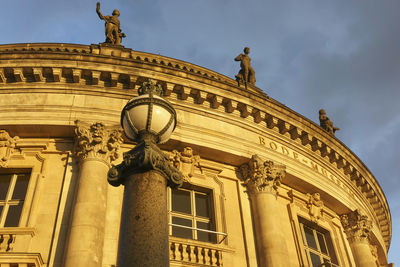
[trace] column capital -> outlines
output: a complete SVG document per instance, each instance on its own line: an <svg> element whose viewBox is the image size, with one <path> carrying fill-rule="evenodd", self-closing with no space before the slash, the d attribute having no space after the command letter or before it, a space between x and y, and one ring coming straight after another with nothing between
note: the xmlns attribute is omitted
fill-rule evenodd
<svg viewBox="0 0 400 267"><path fill-rule="evenodd" d="M157 145L152 142L147 140L144 140L138 144L131 150L124 153L123 158L124 158L122 163L111 168L108 173L108 182L113 186L118 186L125 183L126 177L133 173L140 173L152 170L158 171L160 173L167 179L168 186L173 187L179 187L183 182L183 175L176 167L171 166L169 158L159 149Z"/></svg>
<svg viewBox="0 0 400 267"><path fill-rule="evenodd" d="M372 227L372 221L368 219L368 216L361 214L358 209L357 209L349 213L341 215L341 221L345 232L350 243L351 242L368 242L369 234Z"/></svg>
<svg viewBox="0 0 400 267"><path fill-rule="evenodd" d="M84 124L78 121L77 120L75 131L75 153L78 158L82 161L86 159L97 159L102 160L109 164L111 160L112 161L118 158L118 150L120 146L123 142L121 129L111 128L106 127L103 123L99 122L89 125Z"/></svg>
<svg viewBox="0 0 400 267"><path fill-rule="evenodd" d="M286 174L286 166L277 164L270 160L264 161L257 155L253 155L250 160L246 163L240 166L240 170L244 184L246 185L249 193L270 193L276 195L278 186L280 185L282 179Z"/></svg>

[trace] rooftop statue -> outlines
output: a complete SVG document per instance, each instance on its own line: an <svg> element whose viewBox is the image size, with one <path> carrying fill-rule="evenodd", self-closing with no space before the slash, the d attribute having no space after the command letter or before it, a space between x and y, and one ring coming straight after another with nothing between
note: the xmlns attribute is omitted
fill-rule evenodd
<svg viewBox="0 0 400 267"><path fill-rule="evenodd" d="M319 111L319 115L320 125L323 129L329 133L329 134L334 135L337 130L340 130L340 128L334 127L332 122L326 115L326 113L324 109L320 109Z"/></svg>
<svg viewBox="0 0 400 267"><path fill-rule="evenodd" d="M244 84L247 89L247 84L254 85L256 80L255 77L255 73L253 69L250 64L251 59L248 55L250 52L250 48L246 47L244 49L244 54L240 54L233 60L237 61L241 61L240 66L241 68L238 74L235 76L238 83L238 87L240 84Z"/></svg>
<svg viewBox="0 0 400 267"><path fill-rule="evenodd" d="M105 22L105 31L106 39L105 43L108 43L116 45L120 45L123 37L127 36L121 31L120 26L120 22L118 18L120 14L119 10L115 9L112 14L112 16L103 16L101 12L100 11L100 4L101 3L97 2L96 11L100 19L104 20Z"/></svg>

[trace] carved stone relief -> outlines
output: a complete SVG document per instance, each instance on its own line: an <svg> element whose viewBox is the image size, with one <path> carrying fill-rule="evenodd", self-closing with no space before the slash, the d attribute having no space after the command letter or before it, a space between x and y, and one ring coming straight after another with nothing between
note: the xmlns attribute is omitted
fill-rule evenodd
<svg viewBox="0 0 400 267"><path fill-rule="evenodd" d="M96 158L101 159L107 162L113 161L118 158L118 150L123 141L122 136L122 129L110 129L106 127L103 123L98 122L91 125L84 125L77 121L77 126L75 130L76 139L75 146L75 153L80 160L88 158Z"/></svg>
<svg viewBox="0 0 400 267"><path fill-rule="evenodd" d="M322 218L322 213L324 205L322 199L321 201L320 195L319 193L315 193L313 194L307 194L308 199L307 202L307 208L309 209L309 213L311 220L312 221L316 223L317 223L320 218Z"/></svg>
<svg viewBox="0 0 400 267"><path fill-rule="evenodd" d="M286 175L285 166L283 165L276 164L272 161L264 161L257 155L253 155L249 161L249 162L244 164L240 166L240 170L244 184L246 185L249 193L260 193L262 192L275 194L277 193L277 189L285 175Z"/></svg>
<svg viewBox="0 0 400 267"><path fill-rule="evenodd" d="M368 216L361 214L357 209L349 213L341 216L341 221L349 242L368 242L369 237L369 233L372 227L372 221L368 219Z"/></svg>
<svg viewBox="0 0 400 267"><path fill-rule="evenodd" d="M169 156L170 164L176 168L182 173L184 181L189 181L192 176L193 176L196 165L197 167L199 166L200 156L198 155L194 155L193 153L193 149L190 147L185 147L182 152L175 150L169 153Z"/></svg>
<svg viewBox="0 0 400 267"><path fill-rule="evenodd" d="M7 131L3 130L0 130L0 167L6 167L13 152L16 144L16 142L19 138L20 137L16 136L12 138Z"/></svg>

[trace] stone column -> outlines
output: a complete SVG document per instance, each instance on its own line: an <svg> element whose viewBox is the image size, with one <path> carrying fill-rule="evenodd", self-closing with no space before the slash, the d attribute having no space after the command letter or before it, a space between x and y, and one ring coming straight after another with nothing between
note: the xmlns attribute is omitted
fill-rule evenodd
<svg viewBox="0 0 400 267"><path fill-rule="evenodd" d="M352 251L356 265L358 267L366 267L377 266L376 261L373 255L370 247L369 238L369 233L372 227L372 221L368 219L367 215L361 215L358 209L354 211L349 213L341 216L341 221L344 229Z"/></svg>
<svg viewBox="0 0 400 267"><path fill-rule="evenodd" d="M281 165L277 165L271 161L262 161L257 155L253 155L249 162L240 167L244 184L246 185L250 200L254 223L259 265L261 267L285 267L289 266L289 256L285 240L285 236L282 232L281 224L279 218L280 211L277 200L277 189L280 184L280 180L286 175L285 166Z"/></svg>
<svg viewBox="0 0 400 267"><path fill-rule="evenodd" d="M71 213L72 218L68 243L65 256L65 267L97 267L101 266L105 224L105 220L107 199L107 173L109 169L111 161L117 158L117 151L122 141L120 130L107 129L102 123L96 123L89 126L78 124L75 130L76 138L76 144L75 151L76 155L79 159L79 165L80 169L79 174L75 202Z"/></svg>
<svg viewBox="0 0 400 267"><path fill-rule="evenodd" d="M108 176L108 180L111 185L116 186L121 184L125 185L121 222L117 266L122 267L138 266L143 267L151 267L156 266L169 267L168 234L167 201L167 185L173 187L179 186L183 181L182 174L174 167L169 164L169 158L150 140L145 140L140 143L132 150L124 154L124 160L121 164L110 169Z"/></svg>

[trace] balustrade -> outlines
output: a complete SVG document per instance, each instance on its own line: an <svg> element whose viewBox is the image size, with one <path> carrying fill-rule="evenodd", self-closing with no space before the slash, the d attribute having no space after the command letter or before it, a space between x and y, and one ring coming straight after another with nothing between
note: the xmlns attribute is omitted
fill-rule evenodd
<svg viewBox="0 0 400 267"><path fill-rule="evenodd" d="M182 263L190 263L190 265L199 266L223 266L222 261L222 251L216 248L209 246L198 245L194 244L176 241L169 241L170 259L171 262L176 261Z"/></svg>

